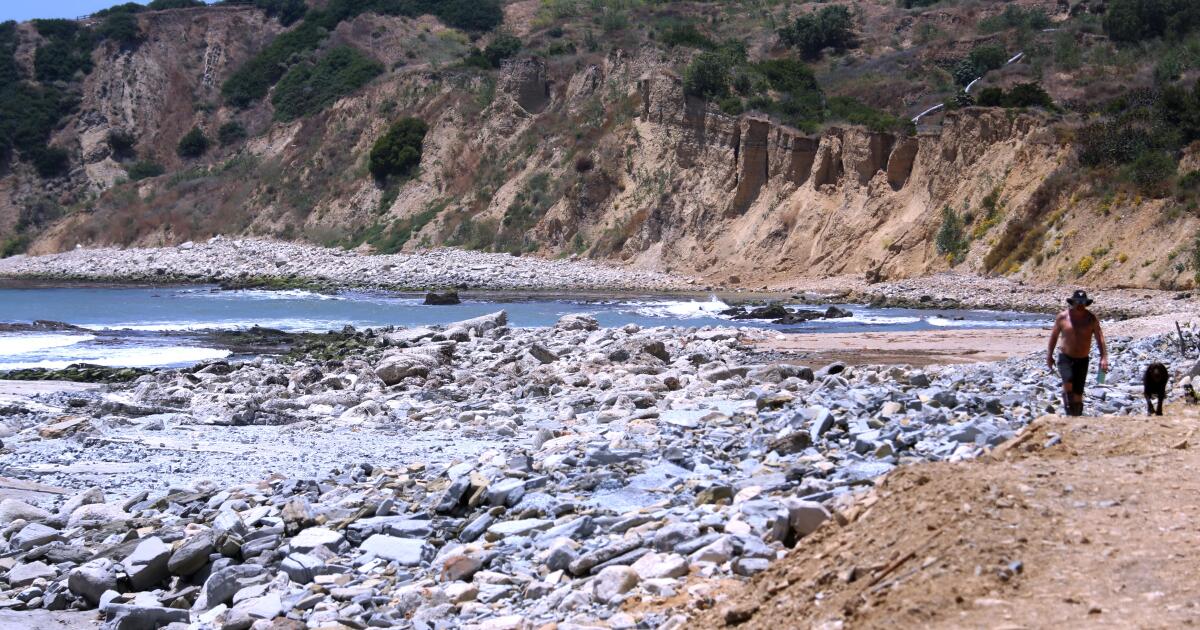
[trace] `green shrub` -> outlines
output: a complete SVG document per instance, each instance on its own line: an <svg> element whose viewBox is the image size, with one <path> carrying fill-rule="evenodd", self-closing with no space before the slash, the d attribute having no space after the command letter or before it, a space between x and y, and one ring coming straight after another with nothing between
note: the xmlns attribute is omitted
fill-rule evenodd
<svg viewBox="0 0 1200 630"><path fill-rule="evenodd" d="M278 119L288 121L320 111L338 100L362 87L384 71L383 65L353 48L341 47L331 50L314 64L301 64L293 67L279 82L272 97Z"/></svg>
<svg viewBox="0 0 1200 630"><path fill-rule="evenodd" d="M56 20L35 20L34 24L39 33L47 41L35 50L34 62L35 76L39 81L48 82L58 81L67 82L73 81L78 73L87 74L92 70L91 52L94 47L94 36L90 30L80 28L79 24L72 20L54 19Z"/></svg>
<svg viewBox="0 0 1200 630"><path fill-rule="evenodd" d="M416 4L425 6L422 13L429 13L435 15L447 25L465 30L483 32L489 31L500 25L503 21L503 11L499 0L425 0Z"/></svg>
<svg viewBox="0 0 1200 630"><path fill-rule="evenodd" d="M180 156L186 158L196 158L201 156L206 153L210 145L210 141L200 128L196 125L178 142L177 151Z"/></svg>
<svg viewBox="0 0 1200 630"><path fill-rule="evenodd" d="M273 85L286 73L289 64L294 56L299 57L317 48L327 35L326 31L313 20L307 18L300 26L277 37L257 55L253 57L232 74L222 85L222 94L228 104L238 107L245 107L265 96Z"/></svg>
<svg viewBox="0 0 1200 630"><path fill-rule="evenodd" d="M948 206L944 206L942 213L942 222L936 236L935 245L938 253L947 257L953 264L961 261L966 249L966 243L963 238L963 231L964 227L962 219Z"/></svg>
<svg viewBox="0 0 1200 630"><path fill-rule="evenodd" d="M0 245L0 258L5 258L19 254L24 253L31 242L31 238L26 234L20 234L5 239Z"/></svg>
<svg viewBox="0 0 1200 630"><path fill-rule="evenodd" d="M235 120L231 120L221 125L218 131L218 140L222 146L227 146L240 141L246 137L247 133L245 127L239 122Z"/></svg>
<svg viewBox="0 0 1200 630"><path fill-rule="evenodd" d="M1041 8L1031 8L1027 9L1015 4L1009 4L1001 14L980 20L979 29L985 33L992 33L1010 29L1029 30L1041 30L1051 26L1051 20Z"/></svg>
<svg viewBox="0 0 1200 630"><path fill-rule="evenodd" d="M1038 83L1023 83L1014 86L1008 91L995 87L991 87L981 90L976 100L978 106L1012 108L1035 107L1053 108L1053 102L1051 98Z"/></svg>
<svg viewBox="0 0 1200 630"><path fill-rule="evenodd" d="M132 12L118 12L107 15L97 29L97 34L101 37L115 42L122 47L134 47L144 39L137 21Z"/></svg>
<svg viewBox="0 0 1200 630"><path fill-rule="evenodd" d="M8 67L0 61L0 77L18 77L0 84L0 158L9 155L13 148L29 148L33 146L45 146L62 117L71 113L78 102L78 97L50 86L38 86L19 79L19 70L16 66ZM0 25L0 55L5 48L4 25ZM37 151L23 151L23 156L31 158Z"/></svg>
<svg viewBox="0 0 1200 630"><path fill-rule="evenodd" d="M128 178L132 181L139 181L143 179L160 176L165 172L164 168L156 162L151 160L140 160L126 167L126 171Z"/></svg>
<svg viewBox="0 0 1200 630"><path fill-rule="evenodd" d="M1130 166L1130 175L1132 180L1142 193L1152 197L1162 197L1168 193L1171 179L1175 176L1178 166L1176 160L1165 152L1156 150L1148 150L1137 157Z"/></svg>
<svg viewBox="0 0 1200 630"><path fill-rule="evenodd" d="M516 55L522 49L522 43L520 39L507 33L499 33L484 49L482 55L490 66L498 69L503 61Z"/></svg>
<svg viewBox="0 0 1200 630"><path fill-rule="evenodd" d="M798 49L806 59L819 59L822 49L829 48L841 50L854 46L854 40L851 28L853 22L849 9L842 5L825 6L818 11L801 15L790 25L780 30L779 35L781 42L786 45Z"/></svg>
<svg viewBox="0 0 1200 630"><path fill-rule="evenodd" d="M374 143L369 156L369 170L376 179L385 180L390 176L408 176L420 163L424 138L428 130L426 123L419 119L408 117L393 124L386 133Z"/></svg>
<svg viewBox="0 0 1200 630"><path fill-rule="evenodd" d="M873 131L880 132L895 132L909 134L914 133L913 124L908 118L898 117L883 111L872 108L850 97L830 97L827 103L829 118L864 126Z"/></svg>
<svg viewBox="0 0 1200 630"><path fill-rule="evenodd" d="M928 7L934 5L941 0L897 0L897 5L907 9Z"/></svg>
<svg viewBox="0 0 1200 630"><path fill-rule="evenodd" d="M659 38L660 42L669 47L677 47L681 46L705 50L716 48L715 42L697 29L693 23L673 23L663 30Z"/></svg>
<svg viewBox="0 0 1200 630"><path fill-rule="evenodd" d="M39 148L29 151L29 156L33 165L41 177L46 178L56 177L66 174L69 169L70 164L68 152L60 147L49 147Z"/></svg>
<svg viewBox="0 0 1200 630"><path fill-rule="evenodd" d="M1194 240L1191 253L1191 260L1192 268L1194 271L1194 281L1200 286L1200 234L1198 234Z"/></svg>
<svg viewBox="0 0 1200 630"><path fill-rule="evenodd" d="M719 106L720 110L727 115L738 116L744 112L744 107L742 99L736 96L728 96L720 101Z"/></svg>
<svg viewBox="0 0 1200 630"><path fill-rule="evenodd" d="M725 97L729 92L730 64L726 56L713 52L704 52L697 56L684 71L683 85L685 94L708 99L719 99Z"/></svg>
<svg viewBox="0 0 1200 630"><path fill-rule="evenodd" d="M150 10L167 10L185 8L202 7L207 5L201 0L152 0L146 7Z"/></svg>
<svg viewBox="0 0 1200 630"><path fill-rule="evenodd" d="M269 16L275 18L284 26L288 26L303 18L307 10L304 0L254 0L254 5L262 10Z"/></svg>
<svg viewBox="0 0 1200 630"><path fill-rule="evenodd" d="M135 2L128 2L97 11L93 13L93 17L107 17L119 14L135 14L146 10L146 6Z"/></svg>
<svg viewBox="0 0 1200 630"><path fill-rule="evenodd" d="M1106 33L1113 41L1129 43L1162 37L1178 39L1200 27L1200 5L1193 0L1109 0L1103 20L1103 26Z"/></svg>

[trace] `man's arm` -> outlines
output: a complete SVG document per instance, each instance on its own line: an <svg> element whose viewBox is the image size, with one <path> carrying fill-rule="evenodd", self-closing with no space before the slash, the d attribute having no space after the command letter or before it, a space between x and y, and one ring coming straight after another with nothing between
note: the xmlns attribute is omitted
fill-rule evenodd
<svg viewBox="0 0 1200 630"><path fill-rule="evenodd" d="M1108 353L1106 343L1100 323L1099 319L1096 318L1094 326L1094 335L1098 344L1100 352L1100 369L1107 372L1109 368Z"/></svg>
<svg viewBox="0 0 1200 630"><path fill-rule="evenodd" d="M1047 352L1047 364L1049 368L1053 369L1054 365L1054 351L1057 345L1061 329L1061 316L1056 316L1054 325L1050 337Z"/></svg>

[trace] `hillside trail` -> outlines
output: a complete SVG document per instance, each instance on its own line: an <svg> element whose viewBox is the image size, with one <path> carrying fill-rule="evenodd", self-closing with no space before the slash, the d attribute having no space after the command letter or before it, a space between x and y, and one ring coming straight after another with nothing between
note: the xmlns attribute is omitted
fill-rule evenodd
<svg viewBox="0 0 1200 630"><path fill-rule="evenodd" d="M986 457L966 462L922 464L899 469L752 581L715 597L689 628L1091 628L1101 627L1174 628L1197 624L1200 614L1200 406L1169 405L1165 417L1043 417Z"/></svg>

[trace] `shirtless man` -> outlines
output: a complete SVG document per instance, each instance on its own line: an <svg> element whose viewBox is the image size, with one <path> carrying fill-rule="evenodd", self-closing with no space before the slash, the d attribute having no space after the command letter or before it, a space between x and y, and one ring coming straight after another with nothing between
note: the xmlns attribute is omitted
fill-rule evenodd
<svg viewBox="0 0 1200 630"><path fill-rule="evenodd" d="M1056 365L1063 382L1063 400L1067 415L1081 416L1083 412L1083 396L1089 362L1091 339L1095 336L1100 349L1100 370L1107 371L1109 367L1107 348L1099 321L1086 307L1094 303L1083 290L1076 290L1067 301L1070 306L1067 310L1057 315L1048 345L1047 364L1053 370ZM1054 353L1061 334L1062 344L1056 363Z"/></svg>

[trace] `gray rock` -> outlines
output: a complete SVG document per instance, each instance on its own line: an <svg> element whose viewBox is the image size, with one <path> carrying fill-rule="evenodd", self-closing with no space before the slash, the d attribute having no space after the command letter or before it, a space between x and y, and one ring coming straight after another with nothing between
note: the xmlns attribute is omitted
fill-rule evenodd
<svg viewBox="0 0 1200 630"><path fill-rule="evenodd" d="M99 559L90 561L71 571L68 577L68 588L71 593L83 598L93 605L97 605L105 591L117 590L117 577L113 570L113 563L107 559Z"/></svg>
<svg viewBox="0 0 1200 630"><path fill-rule="evenodd" d="M600 326L596 319L590 315L582 314L567 314L560 318L555 325L556 329L567 331L594 331L599 330Z"/></svg>
<svg viewBox="0 0 1200 630"><path fill-rule="evenodd" d="M569 538L560 538L552 542L547 550L545 557L545 564L550 571L565 570L569 568L570 564L576 560L578 556L572 543Z"/></svg>
<svg viewBox="0 0 1200 630"><path fill-rule="evenodd" d="M728 561L733 557L735 550L731 536L720 536L716 540L692 553L690 557L690 561L695 563L702 562L708 562L716 564L722 564Z"/></svg>
<svg viewBox="0 0 1200 630"><path fill-rule="evenodd" d="M558 356L540 344L534 342L527 350L529 355L542 364L549 364L558 360Z"/></svg>
<svg viewBox="0 0 1200 630"><path fill-rule="evenodd" d="M280 570L287 574L292 581L301 584L307 584L313 580L325 563L316 557L304 553L294 552L286 557L280 565Z"/></svg>
<svg viewBox="0 0 1200 630"><path fill-rule="evenodd" d="M27 551L41 545L56 541L64 541L65 539L59 531L43 524L34 522L27 525L10 539L10 546L22 551Z"/></svg>
<svg viewBox="0 0 1200 630"><path fill-rule="evenodd" d="M653 547L660 551L666 551L674 549L677 545L685 541L694 540L700 537L700 530L698 524L687 522L670 523L656 531L652 543Z"/></svg>
<svg viewBox="0 0 1200 630"><path fill-rule="evenodd" d="M637 586L641 578L635 570L629 566L617 565L607 567L600 571L594 579L593 588L596 599L602 602L611 604L621 600L625 594Z"/></svg>
<svg viewBox="0 0 1200 630"><path fill-rule="evenodd" d="M361 546L362 551L373 553L382 558L393 561L402 566L417 566L430 559L434 549L421 539L399 538L382 534L376 534L367 539Z"/></svg>
<svg viewBox="0 0 1200 630"><path fill-rule="evenodd" d="M810 436L813 443L818 442L823 435L834 425L834 419L831 412L827 407L814 407L809 410L813 418L810 425Z"/></svg>
<svg viewBox="0 0 1200 630"><path fill-rule="evenodd" d="M104 503L104 495L101 489L96 487L92 487L73 496L60 506L57 513L65 522L75 510L83 505Z"/></svg>
<svg viewBox="0 0 1200 630"><path fill-rule="evenodd" d="M554 523L544 519L522 519L518 520L497 522L487 529L488 534L500 537L529 535L535 532L547 529Z"/></svg>
<svg viewBox="0 0 1200 630"><path fill-rule="evenodd" d="M199 610L205 610L221 604L228 604L235 594L250 583L261 583L266 576L264 567L253 564L229 566L213 571L204 584L201 590L201 594L193 608Z"/></svg>
<svg viewBox="0 0 1200 630"><path fill-rule="evenodd" d="M294 550L304 552L310 551L320 545L332 550L336 549L344 539L341 533L322 527L314 527L303 530L289 541L290 547Z"/></svg>
<svg viewBox="0 0 1200 630"><path fill-rule="evenodd" d="M21 588L29 585L38 579L51 579L57 576L57 572L54 568L39 561L14 565L7 573L7 579L11 587L16 588Z"/></svg>
<svg viewBox="0 0 1200 630"><path fill-rule="evenodd" d="M495 522L495 518L489 513L485 512L470 522L459 534L459 540L466 542L470 542L474 541L484 534L489 527Z"/></svg>
<svg viewBox="0 0 1200 630"><path fill-rule="evenodd" d="M812 501L791 499L786 502L789 521L793 534L797 537L802 537L812 533L826 521L830 519L830 513L822 504Z"/></svg>
<svg viewBox="0 0 1200 630"><path fill-rule="evenodd" d="M185 540L170 556L167 567L171 574L181 576L188 576L200 570L208 562L210 554L214 553L214 536L209 530L197 534Z"/></svg>
<svg viewBox="0 0 1200 630"><path fill-rule="evenodd" d="M766 570L770 565L770 560L763 558L754 558L740 557L733 561L731 568L735 574L748 577Z"/></svg>
<svg viewBox="0 0 1200 630"><path fill-rule="evenodd" d="M524 480L515 478L506 478L489 486L485 492L484 499L489 505L496 506L501 506L503 505L512 506L519 502L524 495L525 488L525 484Z"/></svg>
<svg viewBox="0 0 1200 630"><path fill-rule="evenodd" d="M20 519L28 521L39 521L47 518L51 516L49 512L45 510L16 499L4 499L0 504L0 525L6 525L16 520Z"/></svg>
<svg viewBox="0 0 1200 630"><path fill-rule="evenodd" d="M179 609L151 606L142 606L131 604L117 604L109 603L103 610L105 621L104 630L156 630L172 623L187 623L191 620L188 611Z"/></svg>
<svg viewBox="0 0 1200 630"><path fill-rule="evenodd" d="M642 579L673 578L686 576L688 572L688 563L686 559L676 554L648 553L637 560L631 566Z"/></svg>
<svg viewBox="0 0 1200 630"><path fill-rule="evenodd" d="M171 554L171 547L167 545L158 537L152 537L142 540L131 554L122 561L133 589L139 591L151 589L163 582L169 575L168 565Z"/></svg>
<svg viewBox="0 0 1200 630"><path fill-rule="evenodd" d="M128 521L130 517L120 506L113 504L86 504L80 506L72 512L68 521L68 527L79 527L90 528L101 527L112 523Z"/></svg>

